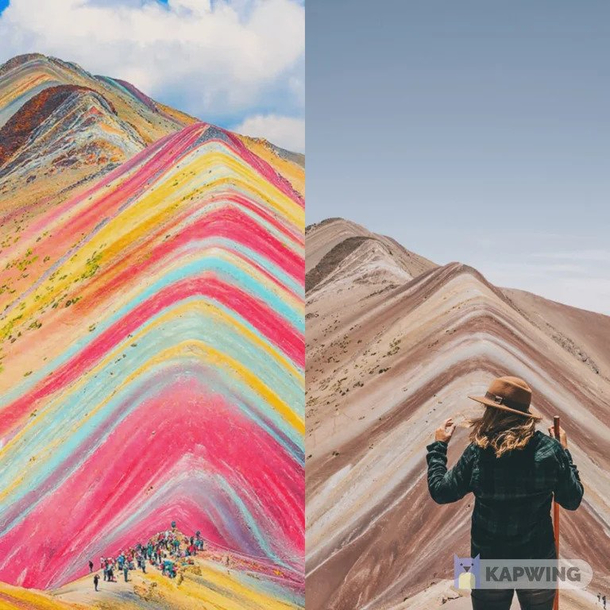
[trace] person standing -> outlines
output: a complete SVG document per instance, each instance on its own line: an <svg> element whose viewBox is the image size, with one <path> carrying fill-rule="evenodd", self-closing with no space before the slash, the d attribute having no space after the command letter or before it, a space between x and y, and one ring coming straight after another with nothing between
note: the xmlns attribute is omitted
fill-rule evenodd
<svg viewBox="0 0 610 610"><path fill-rule="evenodd" d="M128 582L128 576L129 568L127 564L125 564L123 569L124 577L125 582Z"/></svg>
<svg viewBox="0 0 610 610"><path fill-rule="evenodd" d="M562 428L558 440L536 430L536 423L542 417L530 407L532 393L525 381L515 377L502 377L493 381L484 397L468 397L486 406L482 416L471 422L470 443L453 469L447 471L447 448L456 427L450 418L435 432L435 441L427 446L428 486L432 499L440 505L455 502L471 492L475 497L471 533L471 556L483 559L557 559L551 515L552 498L566 510L577 510L584 493L577 469L567 448L567 435ZM474 610L510 610L514 589L475 589L470 594ZM517 595L522 609L553 610L555 589L517 589Z"/></svg>
<svg viewBox="0 0 610 610"><path fill-rule="evenodd" d="M93 578L94 586L96 592L98 591L99 577L100 576L96 573Z"/></svg>
<svg viewBox="0 0 610 610"><path fill-rule="evenodd" d="M93 571L94 565L92 561L90 559L89 564L90 573L94 572Z"/></svg>

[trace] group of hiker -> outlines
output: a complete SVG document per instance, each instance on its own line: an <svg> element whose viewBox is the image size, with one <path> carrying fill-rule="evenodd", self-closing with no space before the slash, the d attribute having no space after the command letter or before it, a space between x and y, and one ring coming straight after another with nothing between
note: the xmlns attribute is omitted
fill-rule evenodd
<svg viewBox="0 0 610 610"><path fill-rule="evenodd" d="M604 610L606 609L606 596L598 593L597 597L598 603L599 604L603 604L603 606Z"/></svg>
<svg viewBox="0 0 610 610"><path fill-rule="evenodd" d="M171 529L151 537L146 544L139 543L125 550L121 550L116 557L100 557L100 570L103 574L103 580L109 582L117 582L116 575L122 575L125 582L129 582L129 571L139 569L146 573L147 565L153 566L162 572L164 576L175 578L177 574L176 560L194 556L199 552L205 550L205 543L199 530L194 536L189 537L183 536L176 530L176 523L172 522ZM95 590L98 591L100 577L96 572L93 578ZM91 574L94 570L94 563L89 560L89 568Z"/></svg>

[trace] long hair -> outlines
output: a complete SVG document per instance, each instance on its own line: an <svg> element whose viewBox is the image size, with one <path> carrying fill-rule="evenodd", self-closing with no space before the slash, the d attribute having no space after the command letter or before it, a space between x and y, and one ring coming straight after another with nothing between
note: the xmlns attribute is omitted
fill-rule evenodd
<svg viewBox="0 0 610 610"><path fill-rule="evenodd" d="M497 458L509 451L523 449L534 435L536 422L533 418L522 416L488 406L481 417L470 421L471 430L470 437L471 442L483 449L491 446Z"/></svg>

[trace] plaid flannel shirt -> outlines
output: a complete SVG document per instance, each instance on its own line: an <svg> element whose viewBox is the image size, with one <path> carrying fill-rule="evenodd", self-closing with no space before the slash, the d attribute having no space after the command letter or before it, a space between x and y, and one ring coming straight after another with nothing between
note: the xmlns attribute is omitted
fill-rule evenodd
<svg viewBox="0 0 610 610"><path fill-rule="evenodd" d="M491 449L482 449L472 443L467 447L454 468L447 470L447 442L436 441L427 446L428 486L431 497L439 504L455 502L471 492L476 496L471 530L471 557L479 555L483 558L547 558L555 545L550 510L553 497L566 510L575 510L580 504L584 491L576 467L568 450L563 448L556 440L538 431L523 450L511 451L497 459Z"/></svg>

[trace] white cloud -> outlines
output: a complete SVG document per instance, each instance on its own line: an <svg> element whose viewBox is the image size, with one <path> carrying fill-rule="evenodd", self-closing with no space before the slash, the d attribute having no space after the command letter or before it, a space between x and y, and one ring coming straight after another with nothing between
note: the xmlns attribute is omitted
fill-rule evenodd
<svg viewBox="0 0 610 610"><path fill-rule="evenodd" d="M101 2L97 0L13 0L0 17L0 62L20 53L39 52L79 63L86 71L126 79L153 97L166 101L205 120L218 118L235 121L236 116L244 117L262 108L293 114L302 113L304 100L298 84L303 81L305 36L304 7L296 0L171 0L166 6L154 0Z"/></svg>
<svg viewBox="0 0 610 610"><path fill-rule="evenodd" d="M305 122L301 119L272 115L258 115L249 117L240 124L234 127L233 130L239 133L255 137L262 137L279 146L288 150L296 152L305 152Z"/></svg>

